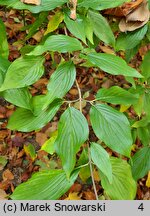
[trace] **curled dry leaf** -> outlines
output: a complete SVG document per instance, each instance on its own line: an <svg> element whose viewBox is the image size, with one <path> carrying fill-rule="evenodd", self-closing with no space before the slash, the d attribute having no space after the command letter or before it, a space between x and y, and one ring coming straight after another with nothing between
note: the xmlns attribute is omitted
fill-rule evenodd
<svg viewBox="0 0 150 216"><path fill-rule="evenodd" d="M8 169L7 169L3 172L2 176L4 181L9 180L13 180L14 178L14 176L12 172Z"/></svg>
<svg viewBox="0 0 150 216"><path fill-rule="evenodd" d="M150 15L149 9L148 6L147 0L144 0L139 6L139 7L134 10L134 11L130 13L124 18L120 21L119 25L120 31L124 32L129 31L133 31L143 26L148 22Z"/></svg>
<svg viewBox="0 0 150 216"><path fill-rule="evenodd" d="M110 9L105 10L105 14L113 15L114 16L121 17L126 16L138 7L144 0L132 0L132 1L128 3L124 3L122 6Z"/></svg>
<svg viewBox="0 0 150 216"><path fill-rule="evenodd" d="M21 0L21 2L28 4L39 5L41 4L41 0Z"/></svg>

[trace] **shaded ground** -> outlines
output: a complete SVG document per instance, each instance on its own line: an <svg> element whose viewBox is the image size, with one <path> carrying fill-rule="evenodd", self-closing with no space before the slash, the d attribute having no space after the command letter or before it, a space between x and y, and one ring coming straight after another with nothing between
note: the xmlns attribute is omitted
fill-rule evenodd
<svg viewBox="0 0 150 216"><path fill-rule="evenodd" d="M30 178L32 174L40 169L45 169L61 167L61 164L56 155L51 156L44 151L40 150L43 144L57 128L57 124L61 113L65 110L65 105L61 107L61 109L54 118L52 122L49 123L39 131L28 133L23 133L15 131L11 131L7 129L7 120L14 111L16 107L0 98L0 155L6 158L7 162L5 166L0 166L0 198L4 197L6 192L9 196L14 190L14 188L22 182L26 181ZM10 52L9 59L11 62L20 56L20 48L26 44L34 45L39 42L43 33L43 29L46 25L41 28L33 37L25 41L25 39L27 32L22 30L24 23L29 24L33 23L36 19L29 13L26 14L25 19L23 13L15 10L7 10L1 7L0 8L0 16L6 25ZM114 85L120 86L127 89L129 85L123 76L115 76L109 75L97 69L92 68L88 69L83 67L77 67L77 79L82 92L86 99L90 100L94 99L94 95L100 87L105 87L107 88ZM79 177L78 179L68 192L61 199L66 199L69 195L69 199L82 199L89 200L96 199L93 190L91 178L88 178L84 183ZM53 73L55 66L60 62L60 57L58 53L56 53L53 61L49 55L46 56L45 69L45 75L31 87L30 91L32 95L45 94L46 92L46 87L49 77ZM145 185L147 176L138 182L138 187L136 199L143 199L147 200L150 199L150 192ZM137 54L130 63L132 67L138 68L144 55L150 47L150 45L146 46L142 46L139 50ZM107 198L102 188L99 184L98 172L94 169L94 176L98 193L101 195L101 199ZM38 157L34 160L30 157L25 150L25 146L31 143L34 147ZM67 100L74 100L78 98L78 92L75 84L66 97ZM100 43L97 48L98 52L112 53L113 51L110 47L105 47L103 43ZM84 104L83 109L84 114L89 122L89 112L90 104ZM98 141L91 128L90 127L90 141ZM134 118L134 111L129 108L129 116ZM118 156L114 152L107 148L107 150L111 155ZM140 149L141 145L139 140L136 140L136 144ZM64 29L58 29L59 33L64 33ZM117 54L123 57L125 53L121 52ZM74 106L78 107L79 103L75 103ZM67 58L66 54L63 58ZM80 153L79 151L78 156L79 158Z"/></svg>

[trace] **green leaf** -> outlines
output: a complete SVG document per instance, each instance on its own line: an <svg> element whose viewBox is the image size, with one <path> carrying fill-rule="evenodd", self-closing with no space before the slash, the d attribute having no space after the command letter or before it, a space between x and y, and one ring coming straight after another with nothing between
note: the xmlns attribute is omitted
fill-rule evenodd
<svg viewBox="0 0 150 216"><path fill-rule="evenodd" d="M36 115L43 110L56 98L63 98L68 91L69 91L73 84L75 80L76 74L76 70L74 65L73 62L69 61L68 62L64 62L60 64L56 70L51 76L49 82L47 86L48 90L48 93L45 95L41 95L34 97L33 98L34 114Z"/></svg>
<svg viewBox="0 0 150 216"><path fill-rule="evenodd" d="M60 11L56 12L50 19L47 27L47 29L44 34L45 35L54 31L58 28L59 24L63 21L64 17L64 14Z"/></svg>
<svg viewBox="0 0 150 216"><path fill-rule="evenodd" d="M100 173L101 182L104 189L107 195L113 200L132 200L135 198L136 194L137 187L135 182L132 176L131 169L130 165L124 160L118 159L120 158L111 157L111 162L113 173L113 179L111 185L109 182L106 176L101 172Z"/></svg>
<svg viewBox="0 0 150 216"><path fill-rule="evenodd" d="M75 80L76 74L76 69L72 61L67 61L69 62L65 62L59 65L55 72L52 75L47 86L48 90L49 97L49 101L53 101L56 98L61 98L69 91L73 84Z"/></svg>
<svg viewBox="0 0 150 216"><path fill-rule="evenodd" d="M6 73L7 70L10 65L10 62L6 59L1 56L0 57L0 88L3 83Z"/></svg>
<svg viewBox="0 0 150 216"><path fill-rule="evenodd" d="M135 31L126 33L121 33L117 39L115 48L117 51L122 50L126 50L131 49L135 47L141 42L145 35L147 31L148 27L146 24L145 26Z"/></svg>
<svg viewBox="0 0 150 216"><path fill-rule="evenodd" d="M18 89L14 89L4 90L6 91L2 92L2 95L5 99L6 100L11 103L19 107L21 107L27 109L32 110L31 101L32 96L31 95L27 88L20 88Z"/></svg>
<svg viewBox="0 0 150 216"><path fill-rule="evenodd" d="M138 94L139 96L137 103L133 104L133 107L137 115L140 117L143 111L144 103L144 98L145 90L144 86L140 85L136 85L136 88L130 88L129 91L133 94Z"/></svg>
<svg viewBox="0 0 150 216"><path fill-rule="evenodd" d="M89 132L87 121L80 111L79 111L72 107L69 107L62 115L59 122L58 127L58 136L55 143L55 149L57 154L58 154L62 161L63 168L65 171L68 177L69 177L74 168L76 161L76 154L80 149L81 145L87 140Z"/></svg>
<svg viewBox="0 0 150 216"><path fill-rule="evenodd" d="M54 145L56 139L58 135L58 131L54 131L56 132L52 132L54 133L52 134L51 135L50 139L49 139L42 145L41 150L43 150L50 154L53 154L55 152Z"/></svg>
<svg viewBox="0 0 150 216"><path fill-rule="evenodd" d="M77 162L77 166L79 166L87 164L89 161L88 151L88 147L84 147L86 148L83 148L82 153L81 153L79 158Z"/></svg>
<svg viewBox="0 0 150 216"><path fill-rule="evenodd" d="M149 146L150 142L150 125L148 125L144 127L138 127L137 130L138 137L141 141L144 146Z"/></svg>
<svg viewBox="0 0 150 216"><path fill-rule="evenodd" d="M131 0L114 0L116 1L108 0L93 0L91 3L91 0L79 0L78 5L78 7L82 7L91 8L97 10L102 10L110 8L113 8L121 5L125 2L129 2Z"/></svg>
<svg viewBox="0 0 150 216"><path fill-rule="evenodd" d="M118 86L114 86L108 89L103 88L99 89L99 90L96 96L96 99L110 103L115 104L120 104L127 105L136 103L138 99L138 95L135 95L122 88Z"/></svg>
<svg viewBox="0 0 150 216"><path fill-rule="evenodd" d="M91 153L91 157L92 159L95 164L103 174L107 177L109 182L112 183L112 168L109 155L105 149L100 145L96 143L91 143L91 148L90 146Z"/></svg>
<svg viewBox="0 0 150 216"><path fill-rule="evenodd" d="M88 12L88 17L91 22L93 26L93 29L94 33L99 39L108 44L114 46L115 42L115 38L111 29L106 19L100 14L94 11L90 10Z"/></svg>
<svg viewBox="0 0 150 216"><path fill-rule="evenodd" d="M148 21L148 30L146 36L149 41L150 41L150 23ZM149 2L149 7L150 5L150 0ZM149 8L150 10L150 7Z"/></svg>
<svg viewBox="0 0 150 216"><path fill-rule="evenodd" d="M65 18L64 20L68 30L76 37L80 39L86 44L86 36L85 31L84 20L82 16L78 15L77 14L77 19L75 20L70 19L68 15L66 14L65 13Z"/></svg>
<svg viewBox="0 0 150 216"><path fill-rule="evenodd" d="M89 18L88 17L84 17L84 22L85 34L87 38L90 42L92 44L94 44L93 37L93 32L94 34L93 30L93 26Z"/></svg>
<svg viewBox="0 0 150 216"><path fill-rule="evenodd" d="M149 113L150 109L150 92L148 88L145 92L143 100L143 107L144 111L146 114L149 119L150 117L150 111Z"/></svg>
<svg viewBox="0 0 150 216"><path fill-rule="evenodd" d="M131 49L127 49L125 52L125 59L128 64L134 56L138 53L140 47L139 43L138 45Z"/></svg>
<svg viewBox="0 0 150 216"><path fill-rule="evenodd" d="M136 128L143 127L147 126L150 122L150 119L147 118L147 116L143 116L145 117L142 117L142 119L138 121L135 122L132 126L132 127Z"/></svg>
<svg viewBox="0 0 150 216"><path fill-rule="evenodd" d="M132 167L132 173L135 180L141 179L142 178L147 174L150 169L150 147L148 146L143 148L142 148L134 154L134 156L132 157L130 162Z"/></svg>
<svg viewBox="0 0 150 216"><path fill-rule="evenodd" d="M68 0L42 0L40 5L37 6L29 4L25 4L23 3L19 0L0 0L0 5L6 5L13 8L19 10L17 9L22 10L29 10L33 13L38 13L42 11L49 11L55 9L55 8L60 6L68 2Z"/></svg>
<svg viewBox="0 0 150 216"><path fill-rule="evenodd" d="M28 31L28 33L25 39L26 40L30 39L38 30L41 26L42 24L46 19L48 15L48 12L41 12L36 18L35 22L32 24L31 25Z"/></svg>
<svg viewBox="0 0 150 216"><path fill-rule="evenodd" d="M35 47L36 48L27 55L33 55L37 56L42 54L47 51L55 51L63 53L75 51L80 50L83 48L81 43L75 38L70 37L65 35L60 35L61 34L57 35L53 35L48 37L43 45L39 45Z"/></svg>
<svg viewBox="0 0 150 216"><path fill-rule="evenodd" d="M24 132L29 132L31 131L40 129L48 123L54 116L59 109L61 104L61 102L59 101L54 101L46 111L41 112L38 116L34 116L30 110L27 110L22 108L18 108L11 116L8 122L7 128L11 129L12 130L16 130Z"/></svg>
<svg viewBox="0 0 150 216"><path fill-rule="evenodd" d="M131 147L132 143L132 139L129 121L128 120L124 114L118 111L107 105L103 104L98 104L96 105L91 107L90 114L90 118L92 126L92 127L97 137L101 140L111 149L119 153L128 157L130 157Z"/></svg>
<svg viewBox="0 0 150 216"><path fill-rule="evenodd" d="M56 200L60 198L65 192L67 192L72 185L76 179L78 175L78 171L74 172L71 176L69 180L68 180L64 171L62 170L43 170L32 175L32 176L27 182L23 183L18 186L10 197L11 199L16 200Z"/></svg>
<svg viewBox="0 0 150 216"><path fill-rule="evenodd" d="M24 56L26 57L21 57L14 61L10 66L7 71L3 85L1 86L0 91L4 91L5 90L15 88L21 88L27 86L28 86L34 83L42 76L44 72L44 68L43 63L45 59L43 56L36 57L36 58L33 56Z"/></svg>
<svg viewBox="0 0 150 216"><path fill-rule="evenodd" d="M0 32L1 30L0 35L0 54L3 58L8 59L9 52L7 38L6 33L6 29L4 24L2 20L0 18Z"/></svg>
<svg viewBox="0 0 150 216"><path fill-rule="evenodd" d="M150 78L150 66L149 68L150 64L150 51L148 51L144 57L144 60L142 62L141 67L140 65L141 73L147 81L148 78Z"/></svg>
<svg viewBox="0 0 150 216"><path fill-rule="evenodd" d="M138 71L133 68L129 67L125 61L121 58L117 56L111 55L113 54L97 53L91 53L87 55L88 62L89 60L90 62L104 71L110 74L117 75L122 75L132 77L142 78L142 76Z"/></svg>

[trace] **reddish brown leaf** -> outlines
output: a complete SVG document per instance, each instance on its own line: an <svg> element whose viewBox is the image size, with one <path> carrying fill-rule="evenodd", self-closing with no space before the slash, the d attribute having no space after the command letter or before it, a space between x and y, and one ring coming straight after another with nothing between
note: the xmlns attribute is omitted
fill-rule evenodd
<svg viewBox="0 0 150 216"><path fill-rule="evenodd" d="M137 1L133 1L128 3L124 3L122 6L115 8L105 10L105 14L107 14L120 17L125 16L126 16L132 11L136 9L144 0L135 0Z"/></svg>
<svg viewBox="0 0 150 216"><path fill-rule="evenodd" d="M44 133L39 132L37 133L36 134L36 142L38 142L41 147L45 142L47 139L47 135Z"/></svg>
<svg viewBox="0 0 150 216"><path fill-rule="evenodd" d="M9 169L6 169L3 173L3 180L13 180L14 179L14 175L12 173Z"/></svg>
<svg viewBox="0 0 150 216"><path fill-rule="evenodd" d="M150 16L147 0L144 0L138 7L124 18L120 21L119 26L120 30L123 32L129 31L133 31L145 25L148 21Z"/></svg>

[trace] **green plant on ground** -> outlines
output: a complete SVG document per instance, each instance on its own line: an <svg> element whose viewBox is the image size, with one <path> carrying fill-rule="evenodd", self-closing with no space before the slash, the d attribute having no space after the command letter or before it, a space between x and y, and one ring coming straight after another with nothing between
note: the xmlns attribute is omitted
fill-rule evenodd
<svg viewBox="0 0 150 216"><path fill-rule="evenodd" d="M67 0L42 0L42 4L38 6L29 5L22 3L18 0L0 0L0 5L20 10L24 10L24 13L32 12L35 16L36 20L32 25L23 27L28 30L27 40L33 36L41 25L48 22L47 17L48 11L53 10L55 14L49 22L40 44L33 46L27 45L24 40L24 47L20 50L21 56L13 62L8 62L8 57L9 53L5 27L1 19L0 22L0 96L17 107L16 111L12 115L9 119L7 129L28 132L35 130L39 130L52 120L62 105L67 104L66 109L61 116L58 125L58 132L53 140L50 140L43 148L51 154L56 154L61 160L63 169L45 170L36 173L26 182L19 185L14 191L10 198L23 200L28 199L57 199L67 192L74 182L79 176L84 175L84 171L90 173L96 197L98 200L98 195L96 189L93 174L94 167L96 167L100 176L100 182L105 192L110 199L134 199L137 191L136 181L146 175L150 169L150 70L149 66L150 52L147 52L140 67L141 74L135 69L129 66L128 63L137 52L141 43L149 44L150 36L150 27L149 23L138 29L132 32L122 33L115 39L113 29L113 22L109 24L105 17L101 15L101 10L116 7L127 1L123 0L111 1L95 0L91 5L91 1L79 0L77 8L77 18L74 20L70 19L70 8ZM80 67L93 67L112 75L122 75L130 84L128 89L115 86L108 88L100 88L95 96L95 100L86 100L83 96L76 78L76 70ZM59 53L61 57L60 65L55 65L55 70L48 82L46 94L32 96L30 92L30 86L40 79L44 72L44 64L47 54L53 56L55 52ZM89 138L89 124L82 111L83 103L89 104L91 107L89 112L92 129L99 141L98 143L92 142ZM69 101L64 97L74 84L75 83L78 90L79 99L73 101ZM96 47L100 41L114 49L114 54L100 53L96 52ZM143 146L132 156L131 151L133 150L136 137L140 139ZM127 111L131 106L136 114L134 118L130 118ZM114 152L118 154L119 158L111 156L106 150L106 146ZM123 50L125 53L125 60L117 55L117 52ZM64 34L57 34L58 27L64 29ZM76 155L82 149L81 157L77 160ZM80 109L76 109L73 105L78 102Z"/></svg>

